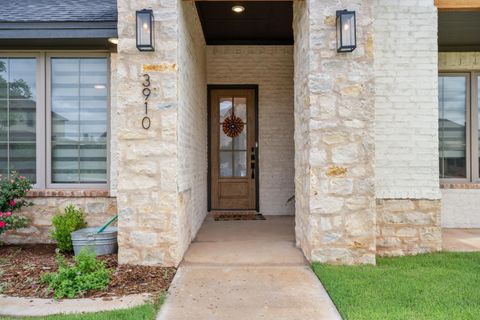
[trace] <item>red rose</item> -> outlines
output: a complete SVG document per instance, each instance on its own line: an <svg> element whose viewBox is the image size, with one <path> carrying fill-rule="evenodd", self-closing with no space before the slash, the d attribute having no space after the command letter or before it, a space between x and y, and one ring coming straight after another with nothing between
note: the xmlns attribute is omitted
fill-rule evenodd
<svg viewBox="0 0 480 320"><path fill-rule="evenodd" d="M0 229L4 228L6 225L7 224L3 221L0 221Z"/></svg>
<svg viewBox="0 0 480 320"><path fill-rule="evenodd" d="M9 205L13 207L14 205L15 207L16 203L14 200L10 200L9 203Z"/></svg>

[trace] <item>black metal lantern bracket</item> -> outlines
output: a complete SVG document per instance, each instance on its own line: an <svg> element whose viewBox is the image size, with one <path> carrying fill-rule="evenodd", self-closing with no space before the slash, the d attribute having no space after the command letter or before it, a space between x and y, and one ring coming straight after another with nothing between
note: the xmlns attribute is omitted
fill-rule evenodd
<svg viewBox="0 0 480 320"><path fill-rule="evenodd" d="M351 52L355 50L357 46L356 25L356 12L354 11L344 10L336 11L337 45L337 52L344 53ZM349 38L344 37L344 32L349 32L350 34ZM343 29L348 28L345 30Z"/></svg>

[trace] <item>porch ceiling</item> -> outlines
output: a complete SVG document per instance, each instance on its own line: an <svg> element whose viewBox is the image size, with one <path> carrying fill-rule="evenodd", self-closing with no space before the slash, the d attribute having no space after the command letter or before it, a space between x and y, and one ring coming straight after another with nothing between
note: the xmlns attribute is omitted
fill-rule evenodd
<svg viewBox="0 0 480 320"><path fill-rule="evenodd" d="M226 1L197 1L196 5L207 45L243 45L247 44L280 45L289 45L293 44L293 31L292 27L293 13L292 1L243 1L238 2ZM231 8L235 5L240 5L246 8L243 13L234 13Z"/></svg>
<svg viewBox="0 0 480 320"><path fill-rule="evenodd" d="M480 12L476 11L464 12L439 12L438 21L438 37L439 51L480 51Z"/></svg>

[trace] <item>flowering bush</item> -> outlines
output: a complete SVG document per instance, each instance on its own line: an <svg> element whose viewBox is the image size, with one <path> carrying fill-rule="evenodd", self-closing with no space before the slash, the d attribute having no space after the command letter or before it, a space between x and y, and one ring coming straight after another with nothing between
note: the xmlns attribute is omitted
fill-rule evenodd
<svg viewBox="0 0 480 320"><path fill-rule="evenodd" d="M32 188L31 181L23 176L18 175L16 172L11 172L10 178L6 177L0 177L0 235L4 232L8 230L20 228L27 226L27 218L16 215L14 212L26 206L30 206L32 203L25 200L24 198L28 190Z"/></svg>

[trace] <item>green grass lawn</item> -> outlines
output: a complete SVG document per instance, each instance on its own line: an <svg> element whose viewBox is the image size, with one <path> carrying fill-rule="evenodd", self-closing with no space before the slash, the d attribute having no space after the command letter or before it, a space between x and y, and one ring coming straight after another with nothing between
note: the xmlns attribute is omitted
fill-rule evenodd
<svg viewBox="0 0 480 320"><path fill-rule="evenodd" d="M29 320L134 320L153 320L156 316L161 305L164 301L164 296L162 295L159 299L157 303L149 303L136 307L128 309L104 312L94 313L79 314L67 315L60 315L41 317L29 317L25 318L23 317L20 319ZM0 319L4 320L17 320L21 318L4 317L0 316Z"/></svg>
<svg viewBox="0 0 480 320"><path fill-rule="evenodd" d="M412 319L419 320L430 319L435 320L446 319L451 320L480 319L480 253L436 253L408 257L392 258L377 258L377 266L331 266L314 263L313 269L322 282L345 320L373 320Z"/></svg>

